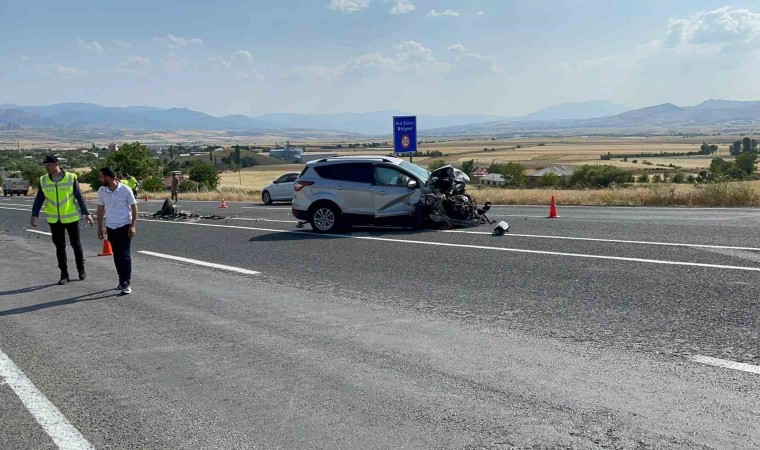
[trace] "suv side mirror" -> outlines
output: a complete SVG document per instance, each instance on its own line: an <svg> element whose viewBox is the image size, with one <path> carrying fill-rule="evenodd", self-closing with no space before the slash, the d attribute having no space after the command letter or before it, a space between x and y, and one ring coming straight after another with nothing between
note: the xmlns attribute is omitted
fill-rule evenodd
<svg viewBox="0 0 760 450"><path fill-rule="evenodd" d="M410 189L414 189L418 187L418 184L416 180L410 180L407 185L408 188Z"/></svg>

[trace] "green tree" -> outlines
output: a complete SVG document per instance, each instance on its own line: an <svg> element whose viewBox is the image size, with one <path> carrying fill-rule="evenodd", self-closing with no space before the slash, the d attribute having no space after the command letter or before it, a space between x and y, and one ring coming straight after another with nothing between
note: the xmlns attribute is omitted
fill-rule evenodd
<svg viewBox="0 0 760 450"><path fill-rule="evenodd" d="M471 178L473 177L473 175L475 168L475 164L474 160L470 160L468 161L464 161L461 166L461 170Z"/></svg>
<svg viewBox="0 0 760 450"><path fill-rule="evenodd" d="M198 160L193 162L189 175L190 180L197 182L201 188L211 190L216 189L220 181L220 177L212 163Z"/></svg>
<svg viewBox="0 0 760 450"><path fill-rule="evenodd" d="M754 167L757 157L757 153L744 152L737 156L735 162L736 167L747 174L747 176L751 176L754 172Z"/></svg>
<svg viewBox="0 0 760 450"><path fill-rule="evenodd" d="M498 172L504 177L505 185L510 186L522 187L526 184L527 178L524 173L526 168L518 163L511 162L500 166Z"/></svg>
<svg viewBox="0 0 760 450"><path fill-rule="evenodd" d="M632 177L628 172L623 169L611 166L599 165L584 165L579 168L570 178L568 182L570 186L581 188L587 188L608 187L612 185L622 185L632 181Z"/></svg>
<svg viewBox="0 0 760 450"><path fill-rule="evenodd" d="M147 192L159 192L165 190L165 187L162 182L162 179L158 177L150 177L142 181L142 189Z"/></svg>
<svg viewBox="0 0 760 450"><path fill-rule="evenodd" d="M30 163L25 163L21 168L21 175L26 181L27 179L34 188L39 187L39 178L46 174L46 170L41 166L36 164Z"/></svg>
<svg viewBox="0 0 760 450"><path fill-rule="evenodd" d="M538 183L539 187L555 187L559 185L561 178L557 173L549 172L540 177Z"/></svg>
<svg viewBox="0 0 760 450"><path fill-rule="evenodd" d="M637 179L636 181L639 183L648 183L649 181L649 176L646 174L641 174Z"/></svg>
<svg viewBox="0 0 760 450"><path fill-rule="evenodd" d="M83 176L83 181L89 183L94 190L100 187L99 174L99 170L104 167L111 167L117 174L126 172L140 180L159 175L159 165L158 161L152 158L148 148L138 142L124 144L116 151L109 153L104 160L99 160L89 173Z"/></svg>

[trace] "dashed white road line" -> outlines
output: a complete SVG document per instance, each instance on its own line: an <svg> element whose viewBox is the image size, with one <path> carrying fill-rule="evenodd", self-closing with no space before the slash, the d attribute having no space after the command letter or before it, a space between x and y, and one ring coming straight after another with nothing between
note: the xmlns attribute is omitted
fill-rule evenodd
<svg viewBox="0 0 760 450"><path fill-rule="evenodd" d="M293 208L279 207L258 206L244 206L240 208L243 209L256 209L277 210L290 210Z"/></svg>
<svg viewBox="0 0 760 450"><path fill-rule="evenodd" d="M694 362L730 369L752 373L760 375L760 366L743 363L700 355L692 355L687 358Z"/></svg>
<svg viewBox="0 0 760 450"><path fill-rule="evenodd" d="M401 239L396 239L366 236L358 236L331 234L321 234L316 236L363 240L409 244L471 249L545 255L621 261L666 265L711 268L760 272L760 267L735 266L701 263L624 257L547 251L475 245ZM186 225L262 231L278 233L304 234L304 231L270 229L254 227L244 227L240 226L211 224L192 222L172 222L140 219L144 221L180 225Z"/></svg>
<svg viewBox="0 0 760 450"><path fill-rule="evenodd" d="M702 244L674 243L647 241L624 240L610 239L573 237L563 236L537 235L507 233L502 236L515 237L537 238L548 239L573 240L585 241L604 242L651 245L672 246L718 249L740 250L751 251L760 251L760 248L748 247L726 246ZM488 232L484 232L457 230L441 230L441 232L448 233L470 234L483 235L491 235L492 233Z"/></svg>
<svg viewBox="0 0 760 450"><path fill-rule="evenodd" d="M0 378L5 380L31 414L59 448L63 450L85 450L94 448L85 438L66 418L54 404L47 399L4 352L0 349Z"/></svg>
<svg viewBox="0 0 760 450"><path fill-rule="evenodd" d="M149 251L137 251L139 253L151 256L173 260L217 269L235 272L248 275L256 275L261 273L247 269L231 266L197 260L178 256L170 255Z"/></svg>
<svg viewBox="0 0 760 450"><path fill-rule="evenodd" d="M38 230L30 229L25 229L25 231L33 233L41 234L49 236L52 236L52 233Z"/></svg>
<svg viewBox="0 0 760 450"><path fill-rule="evenodd" d="M32 210L31 207L23 209L21 208L14 207L10 207L0 206L0 209L12 210L30 212L30 214Z"/></svg>

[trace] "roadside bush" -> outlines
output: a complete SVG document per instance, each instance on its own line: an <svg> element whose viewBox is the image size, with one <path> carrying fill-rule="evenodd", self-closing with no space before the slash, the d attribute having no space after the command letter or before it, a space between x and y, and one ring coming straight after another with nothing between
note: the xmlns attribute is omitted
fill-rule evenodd
<svg viewBox="0 0 760 450"><path fill-rule="evenodd" d="M683 173L679 172L675 174L674 174L672 178L672 182L675 183L684 183L685 179L685 175Z"/></svg>
<svg viewBox="0 0 760 450"><path fill-rule="evenodd" d="M183 193L188 192L196 192L199 186L199 183L188 180L181 180L179 186L179 192Z"/></svg>
<svg viewBox="0 0 760 450"><path fill-rule="evenodd" d="M609 187L613 185L623 185L628 182L632 181L632 177L628 172L623 169L611 166L599 165L584 165L579 168L569 179L568 183L570 187L583 188Z"/></svg>
<svg viewBox="0 0 760 450"><path fill-rule="evenodd" d="M641 174L637 179L636 181L639 183L648 183L649 181L649 176L646 174Z"/></svg>
<svg viewBox="0 0 760 450"><path fill-rule="evenodd" d="M142 181L142 190L149 192L159 192L165 190L165 188L162 182L161 178L155 177L151 177Z"/></svg>
<svg viewBox="0 0 760 450"><path fill-rule="evenodd" d="M547 173L539 178L538 185L541 187L557 187L560 183L561 177L554 173Z"/></svg>

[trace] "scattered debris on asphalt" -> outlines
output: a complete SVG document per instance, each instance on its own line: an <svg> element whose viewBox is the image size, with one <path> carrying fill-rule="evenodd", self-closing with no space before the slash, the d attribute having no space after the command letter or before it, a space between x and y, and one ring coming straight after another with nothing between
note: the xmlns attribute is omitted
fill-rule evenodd
<svg viewBox="0 0 760 450"><path fill-rule="evenodd" d="M141 213L139 217L161 220L172 220L172 221L209 219L210 220L220 220L228 218L220 215L200 215L190 211L178 210L170 199L166 199L163 204L161 210L160 210L153 214L147 213Z"/></svg>
<svg viewBox="0 0 760 450"><path fill-rule="evenodd" d="M510 228L509 224L505 221L500 221L496 226L493 231L493 236L501 236L508 232Z"/></svg>

